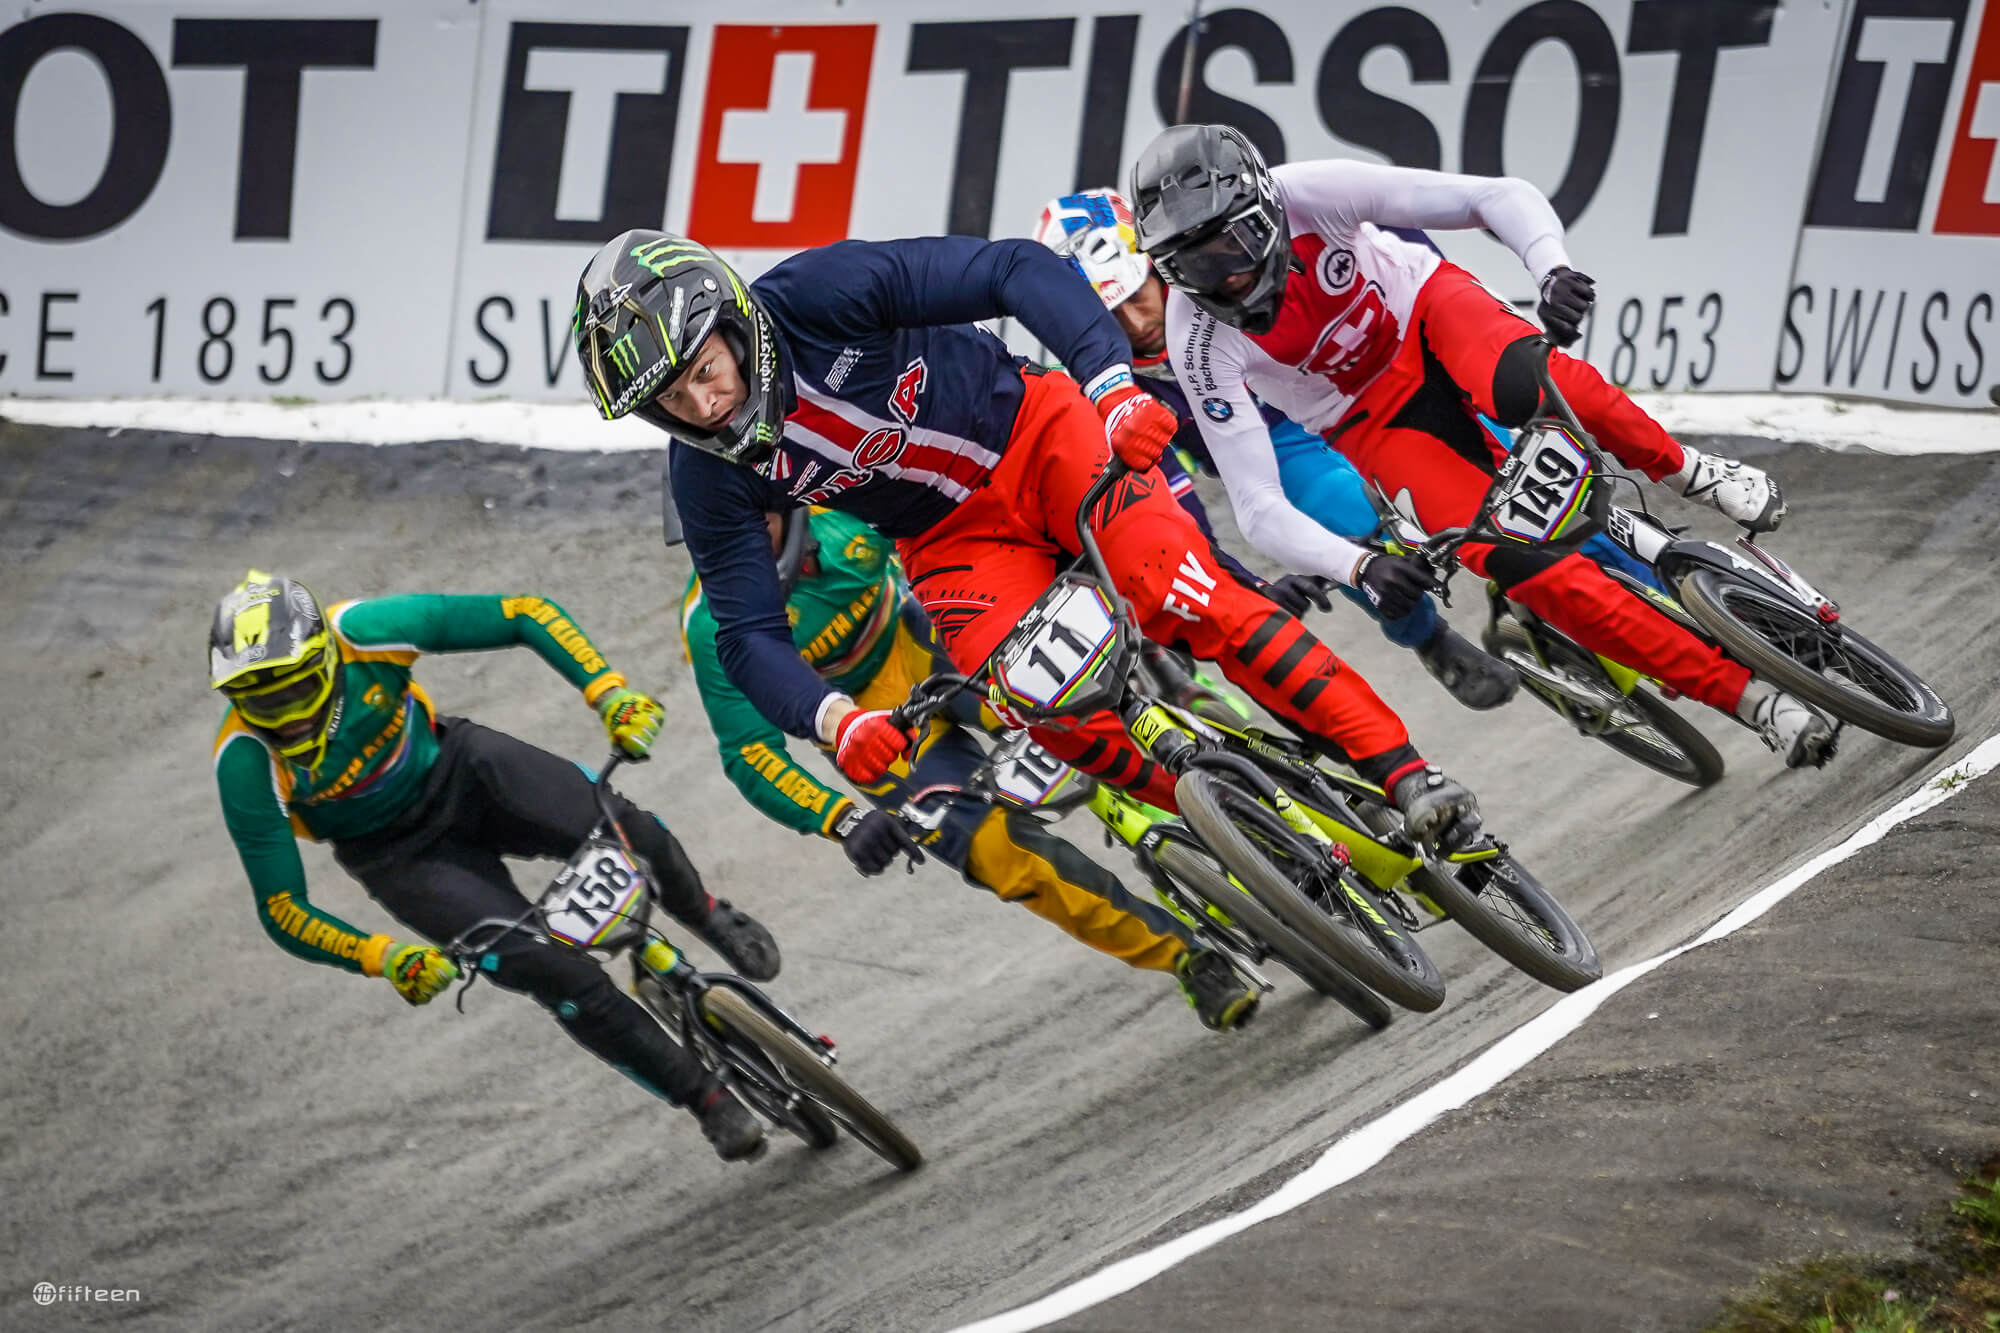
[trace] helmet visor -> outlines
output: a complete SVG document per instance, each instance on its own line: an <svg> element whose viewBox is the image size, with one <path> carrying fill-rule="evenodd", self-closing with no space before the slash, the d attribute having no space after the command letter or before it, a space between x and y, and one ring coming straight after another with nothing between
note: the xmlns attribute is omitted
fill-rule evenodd
<svg viewBox="0 0 2000 1333"><path fill-rule="evenodd" d="M1212 235L1163 254L1154 254L1154 263L1166 279L1181 289L1206 295L1222 295L1235 277L1255 272L1268 257L1278 237L1261 210L1251 210L1232 219Z"/></svg>
<svg viewBox="0 0 2000 1333"><path fill-rule="evenodd" d="M313 718L326 705L333 688L332 660L323 642L301 663L267 672L247 673L220 687L240 714L254 726L275 731L293 723Z"/></svg>
<svg viewBox="0 0 2000 1333"><path fill-rule="evenodd" d="M650 399L677 370L677 363L672 347L636 301L627 295L620 304L603 314L595 315L586 332L582 359L586 377L601 415L607 420L622 417Z"/></svg>

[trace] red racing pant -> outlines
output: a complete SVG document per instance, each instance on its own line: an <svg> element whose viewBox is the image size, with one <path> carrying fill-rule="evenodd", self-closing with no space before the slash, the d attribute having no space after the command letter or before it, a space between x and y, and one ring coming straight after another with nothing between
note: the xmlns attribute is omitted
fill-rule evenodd
<svg viewBox="0 0 2000 1333"><path fill-rule="evenodd" d="M1523 424L1540 405L1533 361L1546 353L1551 377L1585 427L1619 460L1657 480L1683 465L1682 448L1662 428L1586 363L1541 347L1538 331L1456 266L1446 263L1428 280L1417 296L1408 333L1396 360L1361 396L1326 438L1393 499L1403 495L1427 530L1470 524L1491 486L1502 454L1472 416L1474 410L1509 425ZM1700 702L1733 711L1751 674L1613 580L1583 555L1473 543L1460 548L1460 561L1583 646L1654 677Z"/></svg>
<svg viewBox="0 0 2000 1333"><path fill-rule="evenodd" d="M1117 588L1131 601L1144 634L1163 643L1182 643L1198 657L1217 662L1224 674L1269 711L1335 743L1364 768L1398 768L1415 759L1403 723L1366 683L1289 614L1218 567L1208 540L1171 494L1159 470L1123 477L1099 507L1093 528ZM897 546L910 580L958 670L976 672L1071 557L1080 554L1075 522L1084 495L1108 464L1111 453L1095 411L1066 374L1025 374L1025 396L1002 460L981 488L940 523ZM1137 748L1116 716L1101 713L1063 725L1031 728L1035 739L1057 757L1163 808L1176 811L1171 778Z"/></svg>

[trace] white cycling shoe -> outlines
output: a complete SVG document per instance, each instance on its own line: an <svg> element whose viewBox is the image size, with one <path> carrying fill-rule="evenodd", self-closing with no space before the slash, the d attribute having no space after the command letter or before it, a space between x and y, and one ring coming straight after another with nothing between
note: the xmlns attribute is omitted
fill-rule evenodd
<svg viewBox="0 0 2000 1333"><path fill-rule="evenodd" d="M1734 714L1757 732L1769 748L1784 756L1787 767L1823 766L1834 755L1836 738L1833 729L1821 714L1799 699L1764 681L1754 679L1746 686Z"/></svg>
<svg viewBox="0 0 2000 1333"><path fill-rule="evenodd" d="M1665 484L1687 498L1708 505L1756 533L1776 530L1787 511L1778 482L1762 470L1731 459L1705 454L1684 445L1685 460L1680 470L1662 479Z"/></svg>

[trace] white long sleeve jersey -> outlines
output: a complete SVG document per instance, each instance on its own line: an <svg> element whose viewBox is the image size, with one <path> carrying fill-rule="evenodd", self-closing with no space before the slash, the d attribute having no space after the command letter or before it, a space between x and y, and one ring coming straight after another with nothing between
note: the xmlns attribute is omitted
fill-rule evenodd
<svg viewBox="0 0 2000 1333"><path fill-rule="evenodd" d="M1269 333L1253 336L1220 322L1171 288L1165 310L1168 354L1228 493L1239 529L1260 552L1291 570L1317 574L1351 585L1365 551L1297 510L1284 496L1275 450L1255 400L1270 404L1307 429L1322 433L1335 426L1401 349L1418 292L1441 262L1432 251L1374 225L1450 229L1485 227L1518 254L1539 285L1550 270L1568 264L1560 221L1539 190L1519 179L1466 176L1339 159L1286 164L1273 171L1300 270L1292 272L1277 321Z"/></svg>

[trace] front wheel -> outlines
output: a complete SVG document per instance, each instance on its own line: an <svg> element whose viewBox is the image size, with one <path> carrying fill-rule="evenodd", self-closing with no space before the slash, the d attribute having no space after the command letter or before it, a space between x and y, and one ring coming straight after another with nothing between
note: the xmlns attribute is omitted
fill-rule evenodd
<svg viewBox="0 0 2000 1333"><path fill-rule="evenodd" d="M1237 932L1251 936L1316 992L1341 1004L1374 1030L1388 1027L1394 1012L1382 999L1294 934L1247 892L1232 883L1218 861L1192 847L1170 839L1162 842L1154 853L1156 865L1185 892L1220 911Z"/></svg>
<svg viewBox="0 0 2000 1333"><path fill-rule="evenodd" d="M1394 1003L1424 1013L1441 1005L1446 987L1435 966L1408 931L1391 922L1389 911L1366 881L1334 860L1327 846L1294 830L1277 812L1233 777L1195 768L1179 777L1175 795L1187 822L1250 894L1297 936L1338 963L1345 972Z"/></svg>
<svg viewBox="0 0 2000 1333"><path fill-rule="evenodd" d="M792 1034L783 1030L745 997L723 986L712 986L701 994L700 1003L706 1017L739 1041L749 1043L776 1065L790 1088L803 1095L822 1120L830 1117L875 1153L902 1171L913 1171L923 1163L922 1152L896 1126Z"/></svg>
<svg viewBox="0 0 2000 1333"><path fill-rule="evenodd" d="M1680 600L1727 652L1753 672L1840 719L1896 742L1922 748L1941 747L1952 739L1956 726L1950 709L1921 677L1845 624L1823 624L1814 613L1796 601L1712 568L1696 567L1679 579Z"/></svg>
<svg viewBox="0 0 2000 1333"><path fill-rule="evenodd" d="M1426 865L1410 875L1410 888L1428 895L1437 906L1500 957L1541 983L1563 991L1573 991L1602 978L1602 960L1581 927L1547 889L1510 855L1504 852L1489 859Z"/></svg>

